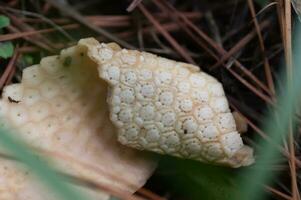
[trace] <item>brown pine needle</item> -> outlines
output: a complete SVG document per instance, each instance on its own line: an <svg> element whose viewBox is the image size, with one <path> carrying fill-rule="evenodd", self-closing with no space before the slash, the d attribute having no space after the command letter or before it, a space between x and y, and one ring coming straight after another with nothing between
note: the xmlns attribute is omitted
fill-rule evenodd
<svg viewBox="0 0 301 200"><path fill-rule="evenodd" d="M15 48L14 53L7 66L6 67L4 72L0 78L0 88L2 91L2 89L7 81L10 75L14 68L16 62L19 56L18 48Z"/></svg>
<svg viewBox="0 0 301 200"><path fill-rule="evenodd" d="M172 10L173 14L178 16L181 20L183 20L189 28L195 32L198 36L204 40L212 47L222 56L226 54L227 52L226 50L219 45L206 34L196 26L185 16L180 13L170 4L169 5L167 1L160 1L160 2L165 4ZM239 62L236 60L234 60L234 63L238 69L239 69L247 76L252 80L262 89L266 91L266 92L270 94L271 92L264 84L247 69ZM262 93L254 87L248 87L252 84L250 84L245 85L246 81L241 82L248 88L253 91L254 88L257 91L253 93L257 94L256 95L260 94L259 98L260 97L264 99L266 102L266 99ZM272 100L268 100L267 102L272 102ZM225 68L228 70L231 68ZM241 81L242 79L243 78L238 79Z"/></svg>
<svg viewBox="0 0 301 200"><path fill-rule="evenodd" d="M223 55L223 57L214 64L211 68L214 68L220 65L224 62L230 58L236 53L244 46L252 40L256 34L257 33L253 30L244 37L233 46L227 53ZM267 27L270 23L269 21L264 21L259 27L261 30Z"/></svg>
<svg viewBox="0 0 301 200"><path fill-rule="evenodd" d="M79 13L70 6L63 4L56 0L45 0L48 2L54 7L56 8L66 15L67 15L76 20L80 23L84 25L94 31L115 42L118 43L124 47L131 49L135 49L135 47L134 46L119 38L113 34L103 29L92 24L87 20Z"/></svg>
<svg viewBox="0 0 301 200"><path fill-rule="evenodd" d="M133 0L129 6L126 10L128 11L126 12L132 12L138 5L139 4L143 1L141 0Z"/></svg>
<svg viewBox="0 0 301 200"><path fill-rule="evenodd" d="M274 95L275 91L275 88L273 79L271 69L268 58L267 57L265 54L265 47L263 37L262 35L260 26L256 17L255 9L254 7L253 0L248 0L248 3L249 7L253 20L255 26L259 41L260 48L262 52L264 64L265 73L268 86L270 90Z"/></svg>
<svg viewBox="0 0 301 200"><path fill-rule="evenodd" d="M161 25L151 14L142 4L139 4L138 7L140 10L147 18L155 27L169 42L182 57L188 62L194 64L196 64L194 60L192 58L187 52L187 50L183 49L173 37L164 29Z"/></svg>
<svg viewBox="0 0 301 200"><path fill-rule="evenodd" d="M284 11L282 12L284 16L283 18L285 19L283 26L284 30L283 30L285 38L284 37L285 55L285 59L287 68L288 86L288 90L290 90L293 74L292 50L292 45L291 14L291 4L290 0L284 0ZM294 137L292 120L290 120L289 129L288 141L289 145L289 149L290 155L289 162L291 177L291 181L292 199L295 200L300 200L300 196L298 186L295 158L295 154Z"/></svg>
<svg viewBox="0 0 301 200"><path fill-rule="evenodd" d="M140 188L137 192L137 193L142 195L144 196L149 200L167 200L167 199L160 196L145 188Z"/></svg>
<svg viewBox="0 0 301 200"><path fill-rule="evenodd" d="M283 199L288 200L292 200L292 199L289 195L285 194L274 188L269 186L265 186L265 189L270 192L274 194Z"/></svg>

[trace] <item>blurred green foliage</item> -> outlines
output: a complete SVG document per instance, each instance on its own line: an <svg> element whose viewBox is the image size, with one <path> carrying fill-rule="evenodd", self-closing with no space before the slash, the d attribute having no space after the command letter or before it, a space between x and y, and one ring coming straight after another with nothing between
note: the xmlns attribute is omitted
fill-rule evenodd
<svg viewBox="0 0 301 200"><path fill-rule="evenodd" d="M0 15L0 29L1 29L8 26L10 23L10 19L7 17L3 15Z"/></svg>
<svg viewBox="0 0 301 200"><path fill-rule="evenodd" d="M0 45L0 58L2 58L6 59L12 56L14 51L14 47L12 43L13 42L7 41L9 42L1 42ZM3 15L0 15L0 34L4 33L2 29L6 27L10 24L10 22L9 18Z"/></svg>
<svg viewBox="0 0 301 200"><path fill-rule="evenodd" d="M44 159L44 156L42 157L36 154L28 147L21 141L15 137L13 133L1 127L0 128L0 142L1 146L5 148L11 155L24 164L40 178L39 180L55 192L60 199L65 200L82 200L87 199L78 191L71 187L71 185L67 183L68 181L66 178L56 173L54 169L49 165L50 161Z"/></svg>
<svg viewBox="0 0 301 200"><path fill-rule="evenodd" d="M160 162L156 177L158 181L163 183L165 187L174 192L183 198L188 199L199 200L200 198L204 199L217 200L233 200L239 188L236 182L237 178L238 171L242 171L239 169L233 169L226 167L214 166L207 164L202 163L195 161L187 160L164 156Z"/></svg>
<svg viewBox="0 0 301 200"><path fill-rule="evenodd" d="M300 26L296 28L294 44L293 58L295 65L293 66L294 72L291 80L287 80L285 69L292 66L283 67L282 78L282 84L286 89L282 91L278 91L278 101L276 105L265 120L264 127L265 132L269 134L271 141L269 142L260 138L256 139L259 146L257 154L261 156L257 160L256 165L260 165L263 170L251 171L251 170L245 172L248 173L248 178L244 177L240 179L241 187L241 195L237 197L237 200L250 200L254 199L259 200L265 197L263 188L263 184L270 184L277 174L272 170L273 164L272 162L278 159L282 155L276 147L281 145L289 130L290 122L295 123L295 121L290 121L290 119L294 119L295 112L300 108L301 90L300 91L301 81L301 67L298 66L301 64L301 59L300 55L301 51L301 33Z"/></svg>
<svg viewBox="0 0 301 200"><path fill-rule="evenodd" d="M0 43L0 57L5 59L9 58L13 55L14 51L14 47L12 43L13 42L4 42Z"/></svg>

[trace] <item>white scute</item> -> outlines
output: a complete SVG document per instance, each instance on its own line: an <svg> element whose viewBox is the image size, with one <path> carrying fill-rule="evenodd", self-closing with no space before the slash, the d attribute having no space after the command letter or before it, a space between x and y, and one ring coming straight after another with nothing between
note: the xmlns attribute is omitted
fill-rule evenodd
<svg viewBox="0 0 301 200"><path fill-rule="evenodd" d="M253 154L252 150L248 151L249 154L242 153L244 145L240 136L236 131L236 126L221 84L213 77L199 70L197 66L179 62L164 58L148 53L118 48L113 50L113 56L105 62L102 56L92 52L92 56L99 64L98 69L101 78L107 81L113 91L117 88L130 87L134 92L119 92L120 99L124 99L122 105L122 109L116 113L117 117L111 117L112 122L118 129L118 134L122 136L123 143L131 147L141 150L147 150L185 158L190 158L204 162L238 167L251 164L253 161ZM105 76L107 69L108 63L120 63L114 67L120 67L120 78L113 81L109 79ZM139 133L135 132L135 137L130 137L130 141L125 141L124 130L130 126L140 127ZM115 113L113 98L109 98L110 112ZM98 44L99 48L106 45ZM231 158L235 156L235 160Z"/></svg>

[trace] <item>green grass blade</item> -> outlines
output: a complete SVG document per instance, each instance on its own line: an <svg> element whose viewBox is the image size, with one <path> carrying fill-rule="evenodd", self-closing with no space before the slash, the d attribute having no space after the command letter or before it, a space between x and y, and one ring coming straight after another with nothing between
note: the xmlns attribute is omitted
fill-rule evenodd
<svg viewBox="0 0 301 200"><path fill-rule="evenodd" d="M34 173L38 176L43 183L55 192L60 199L65 200L88 200L88 198L85 198L82 193L80 193L69 185L66 178L57 174L47 163L50 163L39 156L39 160L32 150L28 147L21 141L14 137L12 133L0 127L0 144L6 149L17 159L23 163Z"/></svg>
<svg viewBox="0 0 301 200"><path fill-rule="evenodd" d="M300 101L301 92L300 88L301 84L301 56L300 58L301 50L301 33L300 26L296 34L295 43L296 47L294 53L294 61L295 65L292 83L291 88L284 91L280 94L278 98L277 109L270 113L265 123L264 129L271 137L272 142L267 142L263 140L258 140L259 147L257 154L259 157L257 160L256 165L260 166L261 170L253 170L249 169L245 171L244 178L243 177L240 184L241 186L241 191L240 196L236 199L243 200L257 200L264 199L264 195L263 184L271 183L272 179L276 176L275 171L271 170L271 166L270 162L276 161L281 155L279 151L275 148L275 144L281 144L283 138L285 138L288 131L289 124L295 113L297 106ZM286 84L282 84L286 86L283 88L288 88ZM277 118L275 117L275 113L277 113ZM283 73L283 77L285 77L285 73ZM286 83L286 81L282 83Z"/></svg>

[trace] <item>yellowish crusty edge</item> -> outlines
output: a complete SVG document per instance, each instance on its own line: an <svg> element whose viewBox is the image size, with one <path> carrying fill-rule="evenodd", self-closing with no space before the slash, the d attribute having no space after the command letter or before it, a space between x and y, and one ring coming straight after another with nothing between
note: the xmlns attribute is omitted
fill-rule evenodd
<svg viewBox="0 0 301 200"><path fill-rule="evenodd" d="M99 76L111 86L107 100L110 107L110 117L113 123L118 129L118 139L122 144L142 150L148 150L163 154L167 154L207 162L235 167L250 165L254 162L253 151L250 147L244 145L240 135L237 131L234 118L231 112L221 84L213 77L199 70L196 66L163 58L149 53L123 49L116 44L100 44L92 37L78 42L88 48L88 55L98 66Z"/></svg>

